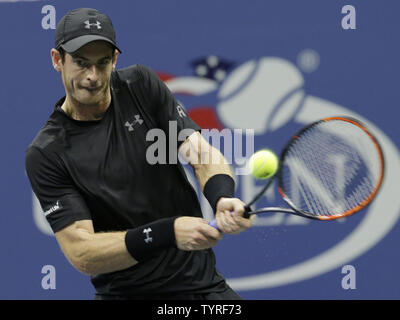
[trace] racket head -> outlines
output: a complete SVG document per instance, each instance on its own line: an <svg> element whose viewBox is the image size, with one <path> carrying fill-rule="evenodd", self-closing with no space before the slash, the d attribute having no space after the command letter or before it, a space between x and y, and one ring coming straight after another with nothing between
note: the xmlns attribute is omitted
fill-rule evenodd
<svg viewBox="0 0 400 320"><path fill-rule="evenodd" d="M349 216L361 210L371 203L380 189L384 176L384 157L381 146L376 138L360 121L350 117L338 116L319 120L302 129L293 136L281 153L279 167L276 177L278 181L278 190L285 202L298 214L308 218L320 220L333 220Z"/></svg>

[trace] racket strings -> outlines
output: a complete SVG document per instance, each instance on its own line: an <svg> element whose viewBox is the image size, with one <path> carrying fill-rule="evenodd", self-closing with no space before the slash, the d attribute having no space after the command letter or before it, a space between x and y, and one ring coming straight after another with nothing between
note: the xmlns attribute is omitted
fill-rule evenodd
<svg viewBox="0 0 400 320"><path fill-rule="evenodd" d="M293 170L291 176L290 186L292 195L296 194L296 205L304 209L304 204L307 210L318 215L325 214L327 207L331 208L334 206L333 201L330 199L329 194L335 192L336 186L330 176L331 176L329 163L326 163L318 157L332 151L330 146L332 142L330 136L320 136L317 141L314 135L311 135L311 132L307 132L297 142L297 146L290 150L290 153L293 158L288 162ZM304 143L313 147L302 149ZM324 201L319 200L324 198ZM299 193L300 189L301 195Z"/></svg>
<svg viewBox="0 0 400 320"><path fill-rule="evenodd" d="M327 216L340 215L362 206L376 189L382 174L382 167L377 146L369 135L359 127L346 121L331 121L321 122L305 131L289 146L287 153L282 164L282 187L289 203L296 208L315 216Z"/></svg>

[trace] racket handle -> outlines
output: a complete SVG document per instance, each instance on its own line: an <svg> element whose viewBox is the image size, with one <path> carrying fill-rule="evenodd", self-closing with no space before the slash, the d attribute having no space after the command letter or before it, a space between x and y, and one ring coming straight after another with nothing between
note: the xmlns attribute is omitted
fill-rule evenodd
<svg viewBox="0 0 400 320"><path fill-rule="evenodd" d="M210 223L209 221L209 225L213 227L218 230L219 230L218 226L217 225L216 219L213 219Z"/></svg>
<svg viewBox="0 0 400 320"><path fill-rule="evenodd" d="M251 208L249 206L245 206L245 212L243 213L243 217L247 219L250 217L249 211L250 212L251 212ZM217 225L216 219L213 219L210 223L209 221L209 225L213 227L218 230L219 230L218 226Z"/></svg>
<svg viewBox="0 0 400 320"><path fill-rule="evenodd" d="M250 212L252 211L251 207L246 205L245 208L245 212L243 213L243 217L247 219L250 217L249 211Z"/></svg>

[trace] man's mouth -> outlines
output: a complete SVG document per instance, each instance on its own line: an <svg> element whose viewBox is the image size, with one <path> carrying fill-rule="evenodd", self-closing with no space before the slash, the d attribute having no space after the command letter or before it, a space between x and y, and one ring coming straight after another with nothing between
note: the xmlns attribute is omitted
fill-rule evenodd
<svg viewBox="0 0 400 320"><path fill-rule="evenodd" d="M92 93L97 91L102 88L100 87L82 87L80 88L88 91Z"/></svg>

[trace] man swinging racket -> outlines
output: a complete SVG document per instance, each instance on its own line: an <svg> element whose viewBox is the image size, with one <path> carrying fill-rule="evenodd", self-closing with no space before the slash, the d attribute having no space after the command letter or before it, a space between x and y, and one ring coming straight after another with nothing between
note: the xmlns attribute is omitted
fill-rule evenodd
<svg viewBox="0 0 400 320"><path fill-rule="evenodd" d="M58 24L55 36L55 48L51 50L52 65L60 73L65 89L65 96L56 103L53 113L28 148L26 155L26 168L33 189L40 202L47 219L63 252L71 264L82 273L90 275L98 299L240 299L215 268L216 261L212 249L222 237L222 233L237 234L251 226L253 220L243 218L244 202L234 197L234 182L231 171L222 154L207 143L200 134L200 128L187 115L164 84L152 70L139 64L115 71L118 54L122 52L117 46L113 24L107 16L94 9L81 8L68 12ZM178 132L185 129L191 132L184 141L177 141L177 151L192 167L203 192L216 213L218 229L212 227L203 219L196 193L188 181L180 163L152 164L146 158L146 150L152 142L146 140L147 131L158 128L167 134L170 121L176 122ZM199 161L208 157L219 161Z"/></svg>

